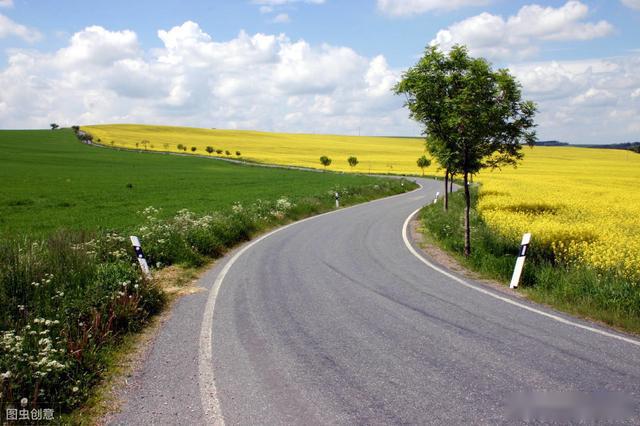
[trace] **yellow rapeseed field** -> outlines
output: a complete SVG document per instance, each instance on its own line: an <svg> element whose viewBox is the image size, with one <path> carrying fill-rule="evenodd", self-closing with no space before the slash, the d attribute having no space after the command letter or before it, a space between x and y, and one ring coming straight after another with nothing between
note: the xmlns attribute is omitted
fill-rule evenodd
<svg viewBox="0 0 640 426"><path fill-rule="evenodd" d="M231 156L212 154L216 156L236 158L235 152L240 150L242 159L264 163L315 168L323 168L319 161L320 156L327 155L332 159L332 163L327 169L337 171L351 171L347 160L348 156L356 156L360 163L353 170L363 173L422 173L416 164L417 159L425 153L424 144L419 138L399 138L277 133L161 126L127 125L101 125L97 126L82 126L87 131L104 144L132 148L144 149L140 141L149 140L147 148L151 150L178 152L177 144L181 144L187 146L187 153L191 153L191 147L197 147L195 154L208 155L205 150L207 146L230 152ZM436 168L432 166L426 173L435 173Z"/></svg>
<svg viewBox="0 0 640 426"><path fill-rule="evenodd" d="M533 149L525 148L525 161L516 169L505 169L499 172L483 172L479 178L483 185L478 206L480 213L487 223L497 232L512 239L516 244L524 232L533 232L533 244L542 245L552 250L557 257L565 261L581 263L603 270L612 270L632 280L640 280L640 193L637 189L640 183L640 155L628 151L559 147L537 147Z"/></svg>
<svg viewBox="0 0 640 426"><path fill-rule="evenodd" d="M544 246L564 261L580 263L604 270L612 270L632 280L640 280L640 193L637 189L640 183L640 155L625 151L561 147L524 148L525 160L517 169L508 168L498 171L484 171L476 178L483 184L479 204L480 214L497 233L512 240L516 246L524 232L533 232L533 244ZM329 170L350 171L347 156L355 155L361 162L353 171L358 172L419 174L416 159L424 153L423 141L414 138L358 137L348 136L285 134L250 131L216 130L160 126L120 125L82 127L104 144L134 148L144 140L149 140L149 150L176 151L179 144L197 148L196 154L206 155L206 145L229 152L241 151L243 159L266 163L321 168L319 157L327 154L333 161ZM437 172L433 164L426 172L432 174Z"/></svg>

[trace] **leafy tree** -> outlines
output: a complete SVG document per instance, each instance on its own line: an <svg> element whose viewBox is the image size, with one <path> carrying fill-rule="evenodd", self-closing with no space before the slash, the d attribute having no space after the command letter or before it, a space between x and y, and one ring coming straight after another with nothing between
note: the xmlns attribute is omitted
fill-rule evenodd
<svg viewBox="0 0 640 426"><path fill-rule="evenodd" d="M320 157L320 163L324 166L325 170L332 162L332 160L328 157L323 155L323 156Z"/></svg>
<svg viewBox="0 0 640 426"><path fill-rule="evenodd" d="M191 152L196 152L197 148L194 146L191 147Z"/></svg>
<svg viewBox="0 0 640 426"><path fill-rule="evenodd" d="M523 157L522 142L533 146L536 140L534 117L537 107L533 102L521 100L521 86L506 68L494 71L485 59L469 57L466 47L457 45L446 55L436 46L428 47L418 63L406 71L394 88L395 94L404 94L411 118L422 124L428 151L446 171L459 174L463 177L465 198L465 230L464 255L468 257L471 253L470 222L470 198L469 177L485 168L496 168L506 165L516 165Z"/></svg>
<svg viewBox="0 0 640 426"><path fill-rule="evenodd" d="M52 123L50 124L51 130L55 130L59 128L59 125L55 123Z"/></svg>
<svg viewBox="0 0 640 426"><path fill-rule="evenodd" d="M205 151L211 155L215 150L213 147L209 146L207 146L205 150L207 150Z"/></svg>
<svg viewBox="0 0 640 426"><path fill-rule="evenodd" d="M422 171L422 176L424 176L424 169L430 166L431 164L431 160L424 155L417 159L417 165Z"/></svg>
<svg viewBox="0 0 640 426"><path fill-rule="evenodd" d="M228 150L226 150L225 153L227 156L231 155L231 152Z"/></svg>
<svg viewBox="0 0 640 426"><path fill-rule="evenodd" d="M237 151L235 152L236 156L240 157L241 156L241 152L239 151Z"/></svg>
<svg viewBox="0 0 640 426"><path fill-rule="evenodd" d="M178 150L183 150L184 146L183 144L178 144L177 147Z"/></svg>
<svg viewBox="0 0 640 426"><path fill-rule="evenodd" d="M146 151L149 144L149 141L147 140L143 140L142 139L141 144L145 149Z"/></svg>
<svg viewBox="0 0 640 426"><path fill-rule="evenodd" d="M72 131L77 134L79 132L80 128L78 125L74 125L72 126L71 127Z"/></svg>
<svg viewBox="0 0 640 426"><path fill-rule="evenodd" d="M353 168L359 164L358 158L354 156L350 156L347 160L349 165L353 171Z"/></svg>
<svg viewBox="0 0 640 426"><path fill-rule="evenodd" d="M218 150L217 148L216 153L219 155L223 153L223 150L219 149Z"/></svg>

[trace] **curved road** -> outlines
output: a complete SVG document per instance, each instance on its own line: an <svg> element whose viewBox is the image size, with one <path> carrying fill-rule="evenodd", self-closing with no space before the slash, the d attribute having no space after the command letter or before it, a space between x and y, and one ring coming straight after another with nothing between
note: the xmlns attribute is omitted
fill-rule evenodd
<svg viewBox="0 0 640 426"><path fill-rule="evenodd" d="M110 420L115 424L135 424L146 418L160 424L509 424L510 405L522 394L529 407L546 395L556 402L597 411L628 400L631 412L630 423L638 423L637 401L640 394L640 344L634 339L506 295L431 268L410 251L403 236L403 225L413 211L432 200L441 183L423 180L421 190L323 215L287 227L232 252L199 282L206 290L180 300L155 342L142 369L135 376L127 392L122 413ZM613 402L602 400L613 395Z"/></svg>

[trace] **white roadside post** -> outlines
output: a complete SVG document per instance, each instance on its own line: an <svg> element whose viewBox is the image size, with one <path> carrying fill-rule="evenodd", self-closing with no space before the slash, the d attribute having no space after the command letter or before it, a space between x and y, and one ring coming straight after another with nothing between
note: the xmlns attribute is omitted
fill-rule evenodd
<svg viewBox="0 0 640 426"><path fill-rule="evenodd" d="M438 191L435 196L433 203L434 204L436 204L440 195L440 192Z"/></svg>
<svg viewBox="0 0 640 426"><path fill-rule="evenodd" d="M526 255L531 239L531 233L525 233L523 236L513 275L511 280L510 287L512 289L517 288L519 283L520 279L522 273Z"/></svg>
<svg viewBox="0 0 640 426"><path fill-rule="evenodd" d="M336 208L339 208L339 199L340 197L338 192L335 192L335 202Z"/></svg>
<svg viewBox="0 0 640 426"><path fill-rule="evenodd" d="M130 239L135 251L137 259L142 271L147 279L151 279L151 274L146 260L143 253L140 242L137 236L130 236Z"/></svg>

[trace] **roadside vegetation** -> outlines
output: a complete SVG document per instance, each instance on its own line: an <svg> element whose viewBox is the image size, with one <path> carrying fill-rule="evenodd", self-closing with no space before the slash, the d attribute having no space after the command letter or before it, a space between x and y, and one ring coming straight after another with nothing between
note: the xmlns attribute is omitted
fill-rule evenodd
<svg viewBox="0 0 640 426"><path fill-rule="evenodd" d="M545 244L543 235L537 239L535 232L528 252L520 287L533 300L550 305L567 312L594 319L633 332L640 333L640 276L626 274L618 268L602 269L558 255L554 251L554 244ZM420 221L428 241L435 243L450 252L465 266L483 275L505 283L509 283L519 249L519 241L513 236L497 232L494 226L485 221L483 213L478 210L485 198L492 198L492 193L482 188L477 198L478 187L472 187L473 201L471 212L472 242L473 250L470 256L464 257L464 229L462 225L465 207L464 194L459 191L451 194L449 211L445 213L441 203L425 207L420 213ZM557 239L555 245L570 245L574 237L567 233L565 241Z"/></svg>
<svg viewBox="0 0 640 426"><path fill-rule="evenodd" d="M147 279L140 274L128 237L135 234L140 238L154 277L161 269L171 266L190 268L201 266L222 255L230 248L274 226L333 209L335 191L340 193L342 205L349 205L412 189L416 184L403 180L373 178L232 165L206 160L120 152L85 146L77 142L69 130L57 130L49 137L38 131L0 132L0 154L9 168L7 175L10 183L21 188L20 194L34 212L22 212L32 220L18 220L18 213L5 217L2 230L16 228L0 236L0 350L0 405L17 406L25 398L29 409L41 407L53 408L57 415L78 407L91 396L92 388L104 377L113 353L130 333L138 331L165 305L167 297L154 279ZM91 204L80 210L63 210L72 222L66 222L61 212L45 227L34 226L37 220L55 212L55 207L40 199L44 194L38 186L60 181L60 186L49 184L51 197L64 196L71 203ZM135 197L117 196L131 190L125 181L150 192L140 191ZM56 219L63 223L80 222L75 227L55 229ZM4 199L1 204L9 211L23 207ZM42 170L33 170L35 176L24 176L30 164L37 164ZM68 179L76 184L65 188ZM19 194L9 192L9 200ZM179 202L184 208L174 210Z"/></svg>
<svg viewBox="0 0 640 426"><path fill-rule="evenodd" d="M422 212L423 226L434 240L457 255L464 256L463 263L480 272L503 281L510 279L521 236L528 232L533 234L523 280L533 298L575 313L606 321L610 324L636 331L640 330L640 230L637 225L640 209L640 198L631 188L640 181L640 172L636 159L622 152L612 154L625 161L607 164L608 152L584 150L582 160L575 164L564 154L571 152L570 148L554 151L562 158L548 158L546 163L530 163L528 170L489 172L505 166L518 166L523 159L522 144L533 146L536 140L534 117L537 107L531 102L521 100L520 85L506 70L493 71L485 59L471 58L463 46L456 46L446 54L430 46L416 65L408 70L394 89L396 93L405 95L410 117L422 125L428 151L444 172L444 207L428 206ZM450 203L451 180L456 176L461 178L462 194L456 193ZM482 184L480 193L470 185L473 176L478 176Z"/></svg>

